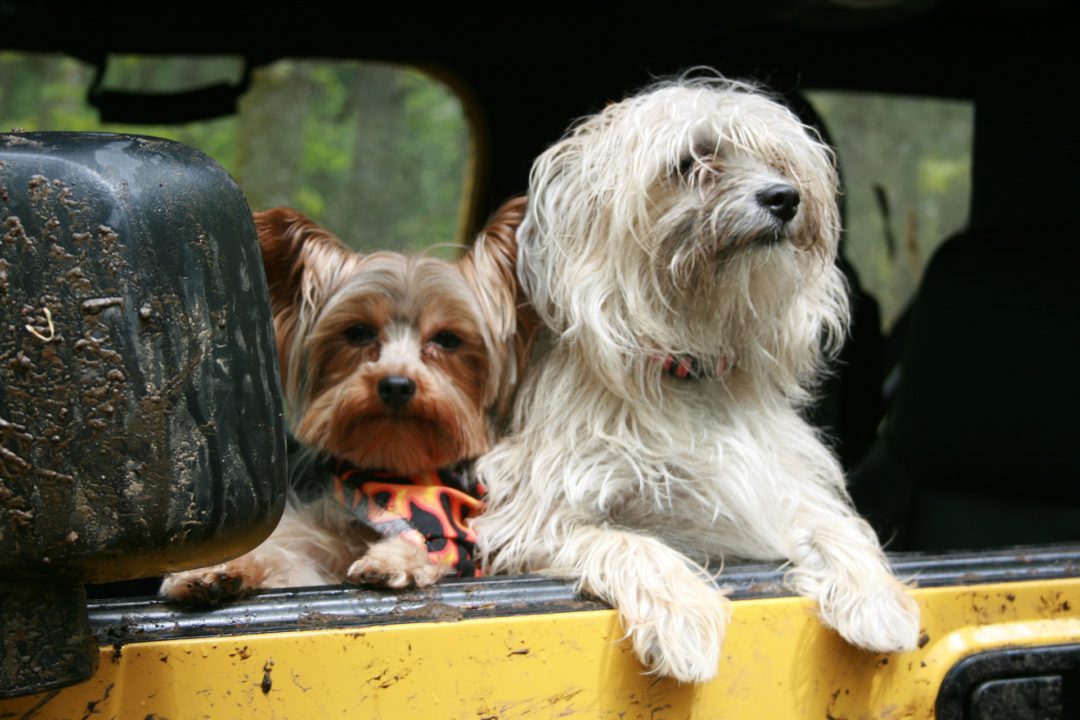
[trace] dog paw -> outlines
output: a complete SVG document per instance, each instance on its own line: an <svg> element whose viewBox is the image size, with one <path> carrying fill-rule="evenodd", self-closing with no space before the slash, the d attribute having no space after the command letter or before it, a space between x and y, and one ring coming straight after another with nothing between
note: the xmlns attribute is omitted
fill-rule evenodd
<svg viewBox="0 0 1080 720"><path fill-rule="evenodd" d="M175 573L166 576L159 591L160 595L179 602L207 605L215 605L221 602L244 596L260 586L265 574L255 563L234 561L210 567Z"/></svg>
<svg viewBox="0 0 1080 720"><path fill-rule="evenodd" d="M634 618L623 614L623 621L636 654L651 673L671 677L686 683L697 683L709 681L717 675L723 640L730 613L729 602L720 591L695 579L695 584L703 586L699 590L683 593L675 600L644 604L650 612Z"/></svg>
<svg viewBox="0 0 1080 720"><path fill-rule="evenodd" d="M379 542L371 546L364 555L350 566L347 572L347 579L354 583L367 584L396 589L411 587L426 587L432 585L449 572L450 568L432 562L425 549L401 537L393 537Z"/></svg>
<svg viewBox="0 0 1080 720"><path fill-rule="evenodd" d="M900 583L894 581L873 591L852 597L844 606L835 608L826 622L834 627L850 643L874 652L901 652L915 649L920 635L920 618L918 605Z"/></svg>

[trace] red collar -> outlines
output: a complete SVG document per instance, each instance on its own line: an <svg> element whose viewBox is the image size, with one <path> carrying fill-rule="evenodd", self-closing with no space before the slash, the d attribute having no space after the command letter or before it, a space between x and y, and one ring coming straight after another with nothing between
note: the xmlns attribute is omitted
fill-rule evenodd
<svg viewBox="0 0 1080 720"><path fill-rule="evenodd" d="M681 380L709 380L722 378L731 368L731 364L726 355L721 357L714 368L706 368L697 357L687 354L668 354L661 361L661 370L664 375Z"/></svg>

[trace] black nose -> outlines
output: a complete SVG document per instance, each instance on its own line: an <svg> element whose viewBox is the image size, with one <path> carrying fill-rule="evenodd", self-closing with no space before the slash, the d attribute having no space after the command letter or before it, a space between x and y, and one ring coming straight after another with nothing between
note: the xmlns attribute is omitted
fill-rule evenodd
<svg viewBox="0 0 1080 720"><path fill-rule="evenodd" d="M793 187L785 183L777 183L765 188L757 193L756 198L759 204L784 223L788 222L796 215L800 200L799 192Z"/></svg>
<svg viewBox="0 0 1080 720"><path fill-rule="evenodd" d="M386 406L394 410L398 410L405 406L414 395L416 390L416 384L412 379L402 376L386 376L379 380L377 387L378 394Z"/></svg>

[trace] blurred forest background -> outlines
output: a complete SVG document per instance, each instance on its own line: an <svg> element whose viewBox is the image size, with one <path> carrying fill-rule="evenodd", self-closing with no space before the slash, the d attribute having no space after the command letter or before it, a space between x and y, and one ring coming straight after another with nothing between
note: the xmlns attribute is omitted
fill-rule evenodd
<svg viewBox="0 0 1080 720"><path fill-rule="evenodd" d="M121 125L101 123L86 98L94 73L93 66L65 56L0 53L0 129L126 132L168 138L196 147L219 162L241 186L254 210L285 204L301 210L358 250L385 248L408 250L442 246L444 255L456 252L446 247L461 241L459 223L469 170L471 141L462 104L448 87L415 69L354 61L279 61L256 69L236 116L180 125ZM161 92L189 89L241 78L243 67L240 58L207 58L110 56L102 86L110 90Z"/></svg>
<svg viewBox="0 0 1080 720"><path fill-rule="evenodd" d="M0 129L132 132L177 140L202 150L223 165L239 183L254 210L285 204L302 210L358 250L385 248L412 250L441 245L443 255L455 254L449 246L464 241L461 225L474 168L473 141L461 101L447 86L415 69L354 61L284 60L256 69L236 116L182 125L103 125L86 99L94 67L66 56L0 53ZM914 292L934 247L966 223L970 190L973 109L970 103L937 99L826 92L808 92L836 147L845 187L845 252L867 290L880 301L885 330L895 321ZM188 89L241 77L240 58L162 58L111 56L103 84L107 89L153 91Z"/></svg>
<svg viewBox="0 0 1080 720"><path fill-rule="evenodd" d="M823 119L836 149L844 191L841 204L845 209L843 251L856 270L862 284L879 300L884 328L891 327L917 289L923 269L937 246L967 224L970 202L974 115L972 102L945 99L813 91L806 95Z"/></svg>

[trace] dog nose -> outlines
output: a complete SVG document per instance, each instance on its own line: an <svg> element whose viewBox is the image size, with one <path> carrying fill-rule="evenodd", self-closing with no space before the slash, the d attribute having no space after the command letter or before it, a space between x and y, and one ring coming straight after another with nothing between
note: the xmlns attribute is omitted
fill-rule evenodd
<svg viewBox="0 0 1080 720"><path fill-rule="evenodd" d="M784 223L788 222L796 215L800 200L799 192L793 187L785 183L776 183L757 192L756 198L759 204Z"/></svg>
<svg viewBox="0 0 1080 720"><path fill-rule="evenodd" d="M404 407L414 395L416 390L416 384L412 379L402 376L386 376L379 380L377 387L378 394L386 406L394 410Z"/></svg>

